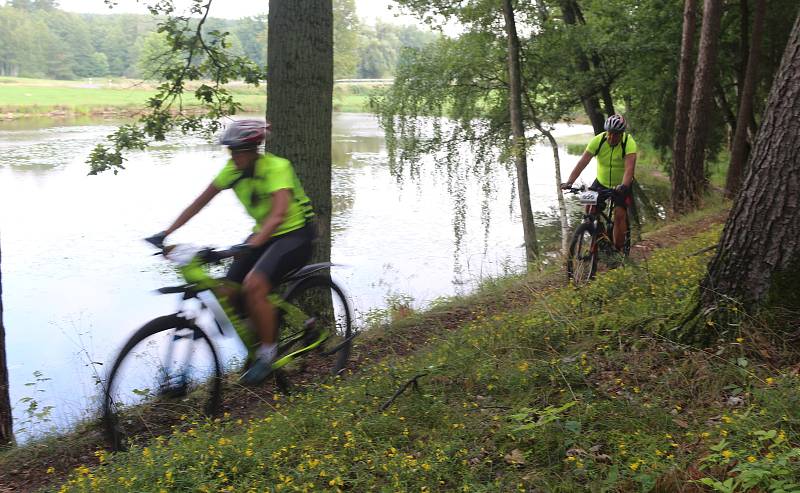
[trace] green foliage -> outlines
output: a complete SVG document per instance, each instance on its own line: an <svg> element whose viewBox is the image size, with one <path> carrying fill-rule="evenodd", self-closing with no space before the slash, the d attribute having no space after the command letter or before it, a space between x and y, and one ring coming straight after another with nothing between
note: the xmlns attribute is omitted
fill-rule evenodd
<svg viewBox="0 0 800 493"><path fill-rule="evenodd" d="M146 148L147 142L147 134L139 126L132 124L120 126L109 138L112 144L112 149L102 144L97 145L92 151L89 157L90 169L89 175L95 175L103 171L111 169L115 175L119 170L124 169L123 163L124 161L123 152L130 149L142 150Z"/></svg>
<svg viewBox="0 0 800 493"><path fill-rule="evenodd" d="M241 80L248 84L258 86L265 76L261 68L249 59L233 52L229 32L209 28L205 24L211 4L194 0L189 12L200 17L173 16L175 8L171 0L147 6L153 16L164 15L158 26L158 35L153 36L149 45L143 47L142 54L148 70L153 70L162 82L157 88L156 94L147 101L148 112L140 117L138 124L123 126L110 136L111 148L101 144L94 149L88 160L92 174L108 170L124 169L124 150L143 149L147 144L147 137L162 142L169 132L196 133L209 137L221 127L220 118L237 113L242 107L226 85L233 80ZM185 111L183 101L189 84L202 80L201 84L193 88L191 94L200 110Z"/></svg>
<svg viewBox="0 0 800 493"><path fill-rule="evenodd" d="M154 32L149 34L137 41L141 45L137 47L138 56L137 65L137 74L145 79L158 78L163 69L170 67L180 66L182 60L177 53L173 52L169 43L166 33L162 32Z"/></svg>
<svg viewBox="0 0 800 493"><path fill-rule="evenodd" d="M333 4L334 26L334 79L340 79L353 78L356 74L356 70L359 60L359 35L361 28L356 12L354 0L335 0Z"/></svg>
<svg viewBox="0 0 800 493"><path fill-rule="evenodd" d="M33 372L33 381L25 383L25 386L32 395L27 395L19 399L19 403L23 405L22 414L22 418L19 420L16 432L21 433L30 432L31 429L41 428L41 426L51 421L51 414L54 406L42 406L39 400L41 394L45 392L40 385L52 379L45 377L42 372L37 370Z"/></svg>
<svg viewBox="0 0 800 493"><path fill-rule="evenodd" d="M436 41L437 37L434 33L423 31L411 26L398 26L378 21L374 27L364 26L359 31L358 52L356 57L357 69L356 74L358 78L386 78L394 75L404 49L420 49Z"/></svg>
<svg viewBox="0 0 800 493"><path fill-rule="evenodd" d="M164 51L153 39L163 19L156 16L121 14L103 15L75 14L58 10L56 1L19 1L0 8L0 76L47 77L61 79L110 76L119 77L147 77L155 67L148 67L148 60ZM419 47L435 38L435 34L409 26L402 27L380 23L374 28L361 25L357 17L353 0L334 0L334 70L336 78L371 77L387 77L392 75L400 52L405 47ZM213 31L226 32L230 52L247 58L264 71L266 66L267 34L267 15L232 20L209 18L204 22L206 33ZM166 9L158 13L166 15Z"/></svg>

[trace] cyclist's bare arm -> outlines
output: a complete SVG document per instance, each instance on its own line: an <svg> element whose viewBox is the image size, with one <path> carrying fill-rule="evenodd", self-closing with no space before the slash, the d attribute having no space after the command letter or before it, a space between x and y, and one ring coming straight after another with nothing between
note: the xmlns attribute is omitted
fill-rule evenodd
<svg viewBox="0 0 800 493"><path fill-rule="evenodd" d="M634 177L635 166L637 157L637 153L630 153L625 156L625 169L623 179L623 183L626 187L630 187Z"/></svg>
<svg viewBox="0 0 800 493"><path fill-rule="evenodd" d="M274 232L283 222L292 196L291 189L281 189L272 193L272 204L270 213L264 220L261 228L259 232L248 240L248 244L254 247L258 247L266 243L271 237Z"/></svg>
<svg viewBox="0 0 800 493"><path fill-rule="evenodd" d="M570 185L575 182L582 172L590 162L594 155L587 151L585 151L579 160L576 164L566 183Z"/></svg>
<svg viewBox="0 0 800 493"><path fill-rule="evenodd" d="M185 209L168 229L164 232L167 236L181 227L193 217L209 203L220 191L216 186L212 183Z"/></svg>

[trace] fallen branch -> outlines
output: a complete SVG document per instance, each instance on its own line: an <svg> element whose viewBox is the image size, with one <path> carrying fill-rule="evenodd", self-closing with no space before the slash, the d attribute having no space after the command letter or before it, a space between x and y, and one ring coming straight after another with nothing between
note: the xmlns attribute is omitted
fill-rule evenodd
<svg viewBox="0 0 800 493"><path fill-rule="evenodd" d="M699 250L690 254L686 255L687 259L689 257L697 256L715 249L718 247L718 244L715 244L708 247Z"/></svg>
<svg viewBox="0 0 800 493"><path fill-rule="evenodd" d="M428 375L427 371L426 373L422 373L415 376L409 380L401 387L394 393L394 395L383 404L382 404L379 411L385 411L396 399L399 396L410 386L413 386L414 390L418 390L418 379L424 376Z"/></svg>

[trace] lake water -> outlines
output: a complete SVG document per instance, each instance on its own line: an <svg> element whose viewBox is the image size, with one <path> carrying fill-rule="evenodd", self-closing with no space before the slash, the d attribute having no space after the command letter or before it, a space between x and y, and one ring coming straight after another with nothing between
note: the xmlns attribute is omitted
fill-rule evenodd
<svg viewBox="0 0 800 493"><path fill-rule="evenodd" d="M226 150L198 139L182 137L130 156L125 172L88 177L86 159L92 147L115 129L112 121L26 121L0 122L0 220L6 341L15 424L20 440L50 428L62 429L97 407L98 380L128 335L150 318L175 311L176 297L154 295L153 289L176 282L177 276L141 239L166 227L198 193L204 189L227 159ZM466 292L488 277L523 270L524 252L518 204L510 195L512 179L504 168L493 175L488 234L481 205L485 200L479 179L466 174L461 182L466 194L465 237L456 249L452 216L454 203L447 189L447 179L427 160L419 180L398 182L390 173L383 134L374 117L366 114L338 114L334 115L333 181L334 208L332 260L341 265L332 272L346 289L360 318L386 306L389 299L408 298L416 309L436 298ZM224 193L170 240L223 247L242 241L252 224L232 193ZM538 232L546 237L555 235L556 189L551 148L540 145L529 155L531 192L537 224L551 224ZM48 423L30 416L27 398L35 399L39 409L52 405ZM591 126L558 126L556 135L587 134ZM563 177L569 172L578 158L562 152ZM225 357L237 355L241 348L228 344L223 351ZM593 164L582 176L588 184L593 178Z"/></svg>

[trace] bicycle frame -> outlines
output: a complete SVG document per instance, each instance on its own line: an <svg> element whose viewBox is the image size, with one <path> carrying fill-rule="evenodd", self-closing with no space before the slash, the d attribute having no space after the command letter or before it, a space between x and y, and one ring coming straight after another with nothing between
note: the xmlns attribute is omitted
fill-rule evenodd
<svg viewBox="0 0 800 493"><path fill-rule="evenodd" d="M221 335L228 336L235 332L247 349L249 358L254 358L256 349L260 343L255 333L249 329L223 293L232 290L238 291L242 287L238 284L223 278L215 278L209 272L207 266L211 263L205 257L199 249L188 262L182 263L177 259L166 256L178 264L178 270L188 284L181 286L162 288L158 290L161 294L184 293L178 312L182 314L188 313L183 305L186 300L195 298L199 301L201 311L209 311ZM296 306L285 300L277 293L271 293L267 298L278 312L282 320L292 327L301 328L309 316ZM310 345L282 357L272 364L275 369L285 366L296 356L314 349L324 342L330 334L325 331ZM306 266L284 280L279 286L288 285L288 289L309 275L332 265L327 263ZM304 337L304 331L299 330L281 342L281 347L287 347ZM196 315L189 319L197 319Z"/></svg>
<svg viewBox="0 0 800 493"><path fill-rule="evenodd" d="M609 225L613 226L613 222L610 216L605 213L605 202L610 200L610 194L606 194L605 196L598 196L598 204L586 204L582 222L592 224L596 232L600 233L598 226L602 223L603 225L603 229L602 234L606 234ZM597 237L596 234L593 238L591 248L594 253L597 249ZM611 206L609 210L613 210L613 206Z"/></svg>

